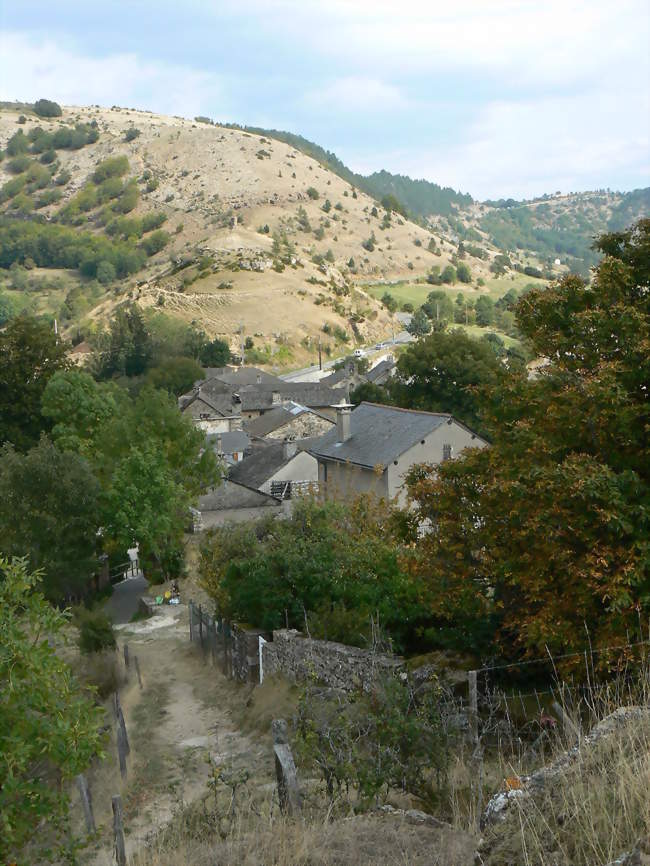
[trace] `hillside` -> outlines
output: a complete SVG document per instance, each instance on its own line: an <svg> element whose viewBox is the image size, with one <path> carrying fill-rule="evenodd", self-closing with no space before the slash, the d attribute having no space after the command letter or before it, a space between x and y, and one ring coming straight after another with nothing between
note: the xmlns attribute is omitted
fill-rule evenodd
<svg viewBox="0 0 650 866"><path fill-rule="evenodd" d="M390 333L390 319L384 308L359 287L365 282L397 280L426 275L434 261L446 265L454 248L436 243L437 256L428 250L431 232L377 206L376 202L306 155L285 144L247 132L130 110L64 108L62 118L43 119L18 108L0 110L0 145L5 149L13 135L20 133L0 165L0 199L5 232L25 231L26 220L41 233L56 230L90 233L89 243L131 244L127 265L118 257L116 273L67 266L69 261L37 259L6 241L1 259L3 298L15 310L23 306L61 319L63 328L86 329L108 315L117 302L131 295L144 307L155 306L202 327L211 336L225 336L238 347L240 327L271 355L281 349L295 360L306 357L325 324L333 336L323 336L325 350L335 351L335 342L371 341ZM120 177L97 178L97 165L119 156L127 157L128 167ZM83 140L57 146L56 133L64 129ZM131 222L146 217L160 243L149 244L146 226ZM50 138L41 144L39 126ZM137 251L142 261L130 260Z"/></svg>
<svg viewBox="0 0 650 866"><path fill-rule="evenodd" d="M315 360L319 336L326 355L342 354L347 346L373 342L392 333L392 316L380 299L389 291L399 303L422 303L444 269L462 259L468 269L462 282L455 274L441 287L454 298L460 292L471 304L484 293L495 300L508 292L573 269L585 272L596 261L590 248L593 236L609 226L619 227L648 212L648 190L627 194L593 193L523 203L499 202L488 205L430 183L381 172L365 178L353 174L338 158L299 136L215 125L206 119L190 120L113 107L64 108L61 117L38 117L28 105L2 103L0 113L0 322L23 309L57 319L66 335L88 336L126 297L191 323L238 348L244 335L254 341L257 362L296 366ZM379 204L384 195L395 195L394 207L418 214L418 224Z"/></svg>

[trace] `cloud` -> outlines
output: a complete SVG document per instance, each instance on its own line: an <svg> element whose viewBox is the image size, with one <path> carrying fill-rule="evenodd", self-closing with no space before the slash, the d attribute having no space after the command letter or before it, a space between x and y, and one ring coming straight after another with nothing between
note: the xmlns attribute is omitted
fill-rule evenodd
<svg viewBox="0 0 650 866"><path fill-rule="evenodd" d="M193 69L189 66L144 59L133 53L115 53L100 57L91 57L60 41L17 32L4 32L0 40L0 93L3 99L33 100L45 96L65 104L96 104L109 105L117 104L171 114L194 116L202 112L205 106L218 106L224 97L223 79L218 75Z"/></svg>
<svg viewBox="0 0 650 866"><path fill-rule="evenodd" d="M393 111L408 107L408 100L398 87L373 78L350 76L336 79L321 86L307 91L301 101L305 107L329 112L360 113L371 113Z"/></svg>
<svg viewBox="0 0 650 866"><path fill-rule="evenodd" d="M481 198L510 197L531 197L556 190L571 191L621 185L624 189L650 180L650 138L647 124L636 126L630 116L630 101L641 117L650 117L650 106L647 90L640 88L627 94L629 102L617 92L594 92L572 96L513 101L499 100L485 105L452 146L426 148L382 154L378 160L413 176L426 176ZM374 162L363 166L365 170L380 167Z"/></svg>

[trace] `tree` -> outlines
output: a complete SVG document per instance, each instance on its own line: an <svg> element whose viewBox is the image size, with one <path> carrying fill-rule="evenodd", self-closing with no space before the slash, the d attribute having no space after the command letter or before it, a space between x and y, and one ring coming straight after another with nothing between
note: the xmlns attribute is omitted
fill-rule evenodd
<svg viewBox="0 0 650 866"><path fill-rule="evenodd" d="M451 265L447 265L442 272L441 277L441 281L444 283L455 283L457 279L457 273L455 268Z"/></svg>
<svg viewBox="0 0 650 866"><path fill-rule="evenodd" d="M493 446L439 466L435 477L425 471L413 474L410 494L417 505L416 518L429 520L437 529L419 541L416 571L430 592L432 612L465 642L486 649L495 640L501 651L513 657L586 650L626 642L650 611L649 531L647 517L650 500L650 441L647 437L650 322L650 220L643 220L629 231L604 235L596 245L605 255L590 286L571 274L547 289L533 289L517 303L517 323L535 353L551 359L543 374L533 381L516 371L483 391L483 416L492 433ZM606 667L616 663L611 654L601 654L595 661Z"/></svg>
<svg viewBox="0 0 650 866"><path fill-rule="evenodd" d="M100 729L104 711L84 694L65 663L54 649L54 640L61 640L68 617L48 604L39 590L40 574L29 572L25 560L0 558L0 632L2 639L0 663L0 813L2 820L0 839L0 859L7 863L20 860L23 847L29 842L39 848L48 848L58 841L62 847L69 843L67 788L75 775L85 770L94 757L103 757ZM41 851L30 849L30 862L34 862Z"/></svg>
<svg viewBox="0 0 650 866"><path fill-rule="evenodd" d="M386 404L391 402L390 397L387 391L384 387L371 382L363 382L350 391L350 402L356 405L362 402L371 402L375 403Z"/></svg>
<svg viewBox="0 0 650 866"><path fill-rule="evenodd" d="M201 363L207 367L222 367L226 365L230 362L230 349L227 342L216 337L215 339L205 344L200 353L199 359Z"/></svg>
<svg viewBox="0 0 650 866"><path fill-rule="evenodd" d="M361 498L353 503L321 503L305 499L297 501L290 517L280 522L266 518L256 522L214 531L202 548L200 571L203 584L214 599L219 615L241 619L266 630L288 625L303 629L306 615L311 634L362 646L371 633L370 617L377 617L400 648L415 640L418 622L417 591L399 562L399 547L395 542L390 509L370 498Z"/></svg>
<svg viewBox="0 0 650 866"><path fill-rule="evenodd" d="M429 318L436 321L453 321L453 305L449 296L444 290L434 290L428 294L427 301L422 308Z"/></svg>
<svg viewBox="0 0 650 866"><path fill-rule="evenodd" d="M135 304L127 304L118 308L109 326L109 331L101 334L97 337L98 349L96 362L96 371L99 378L108 378L118 375L135 376L145 372L150 363L153 352L151 336L147 329L141 312Z"/></svg>
<svg viewBox="0 0 650 866"><path fill-rule="evenodd" d="M112 383L98 383L87 373L78 369L73 370L59 371L52 376L43 392L41 408L42 414L53 426L50 434L59 448L88 455L93 447L95 437L101 428L108 423L120 411L124 411L129 398L124 391Z"/></svg>
<svg viewBox="0 0 650 866"><path fill-rule="evenodd" d="M487 296L483 295L477 298L474 306L475 310L476 322L479 326L484 327L491 325L494 321L494 302Z"/></svg>
<svg viewBox="0 0 650 866"><path fill-rule="evenodd" d="M456 269L457 277L459 281L466 284L471 283L472 276L471 275L471 271L468 265L464 262L459 262Z"/></svg>
<svg viewBox="0 0 650 866"><path fill-rule="evenodd" d="M114 281L116 276L116 272L114 267L111 262L106 261L102 261L98 264L96 272L97 280L103 285L107 285Z"/></svg>
<svg viewBox="0 0 650 866"><path fill-rule="evenodd" d="M424 307L420 307L413 315L406 327L409 333L417 337L422 337L431 332L431 322L424 309Z"/></svg>
<svg viewBox="0 0 650 866"><path fill-rule="evenodd" d="M42 570L44 591L49 599L59 602L71 596L84 594L91 576L97 569L97 532L101 524L98 484L89 465L83 457L73 453L60 451L44 437L39 444L23 456L8 444L0 452L0 552L7 556L27 555L31 568Z"/></svg>
<svg viewBox="0 0 650 866"><path fill-rule="evenodd" d="M175 399L163 391L144 386L133 400L126 391L111 383L98 383L81 371L75 370L53 382L45 397L46 410L54 425L53 434L58 447L85 455L100 486L101 524L105 547L122 551L136 540L140 542L141 561L152 575L179 573L182 533L187 523L189 506L208 488L219 483L222 472L212 450L205 447L205 435L178 411Z"/></svg>
<svg viewBox="0 0 650 866"><path fill-rule="evenodd" d="M62 116L62 110L60 105L53 101L46 99L39 99L34 104L33 108L35 113L41 117L58 117Z"/></svg>
<svg viewBox="0 0 650 866"><path fill-rule="evenodd" d="M22 315L12 319L0 335L0 443L9 442L22 451L37 443L42 431L49 429L49 422L41 415L41 398L48 381L59 370L66 369L69 365L66 355L68 345L58 338L50 325L27 315Z"/></svg>
<svg viewBox="0 0 650 866"><path fill-rule="evenodd" d="M166 359L157 365L149 369L145 379L146 383L156 388L161 388L178 397L191 389L195 382L204 378L203 368L191 358L177 357Z"/></svg>
<svg viewBox="0 0 650 866"><path fill-rule="evenodd" d="M388 388L393 402L399 406L436 412L449 412L456 418L480 433L484 428L479 416L479 403L476 392L476 388L497 383L501 367L490 346L468 336L462 330L456 329L450 332L432 334L409 346L397 361L397 374L389 384Z"/></svg>

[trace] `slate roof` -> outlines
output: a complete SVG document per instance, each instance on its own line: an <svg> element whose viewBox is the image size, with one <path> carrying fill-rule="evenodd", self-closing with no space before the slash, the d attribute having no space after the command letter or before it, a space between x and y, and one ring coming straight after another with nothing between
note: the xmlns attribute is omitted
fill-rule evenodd
<svg viewBox="0 0 650 866"><path fill-rule="evenodd" d="M229 480L257 489L262 485L283 466L288 463L295 455L289 458L285 457L284 443L280 441L268 441L256 443L253 448L253 452L242 461L230 467L228 476ZM303 450L308 451L318 438L312 438L296 442L297 447L296 454Z"/></svg>
<svg viewBox="0 0 650 866"><path fill-rule="evenodd" d="M387 359L386 358L365 374L366 380L371 383L382 384L389 379L395 367L395 362Z"/></svg>
<svg viewBox="0 0 650 866"><path fill-rule="evenodd" d="M205 368L205 379L217 379L228 385L237 387L248 385L254 385L258 383L258 377L262 383L271 384L283 384L283 380L258 368L242 366L242 367Z"/></svg>
<svg viewBox="0 0 650 866"><path fill-rule="evenodd" d="M259 411L279 407L277 397L274 404L273 395L278 394L281 402L295 402L307 407L323 407L333 405L346 397L346 388L335 389L315 383L289 383L281 381L278 386L265 383L242 387L238 392L241 403L242 411Z"/></svg>
<svg viewBox="0 0 650 866"><path fill-rule="evenodd" d="M211 433L206 436L207 442L216 450L218 446L218 438L221 437L222 452L225 454L232 454L236 452L243 452L250 447L250 438L246 432L240 431L229 431L231 432Z"/></svg>
<svg viewBox="0 0 650 866"><path fill-rule="evenodd" d="M378 465L387 465L439 427L449 421L452 416L448 414L423 412L363 402L351 412L351 436L345 443L339 443L336 427L324 434L310 449L310 453L317 458L354 463L371 469Z"/></svg>

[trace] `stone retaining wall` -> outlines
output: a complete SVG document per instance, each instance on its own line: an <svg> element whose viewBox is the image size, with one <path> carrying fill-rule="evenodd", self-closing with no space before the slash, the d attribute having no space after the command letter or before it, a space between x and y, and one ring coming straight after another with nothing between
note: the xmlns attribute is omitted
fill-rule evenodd
<svg viewBox="0 0 650 866"><path fill-rule="evenodd" d="M360 687L367 691L378 675L395 675L404 669L404 661L397 656L378 653L338 643L307 638L294 629L274 630L272 640L262 645L262 665L264 677L279 673L295 683L313 678L330 687L346 690L352 690Z"/></svg>

